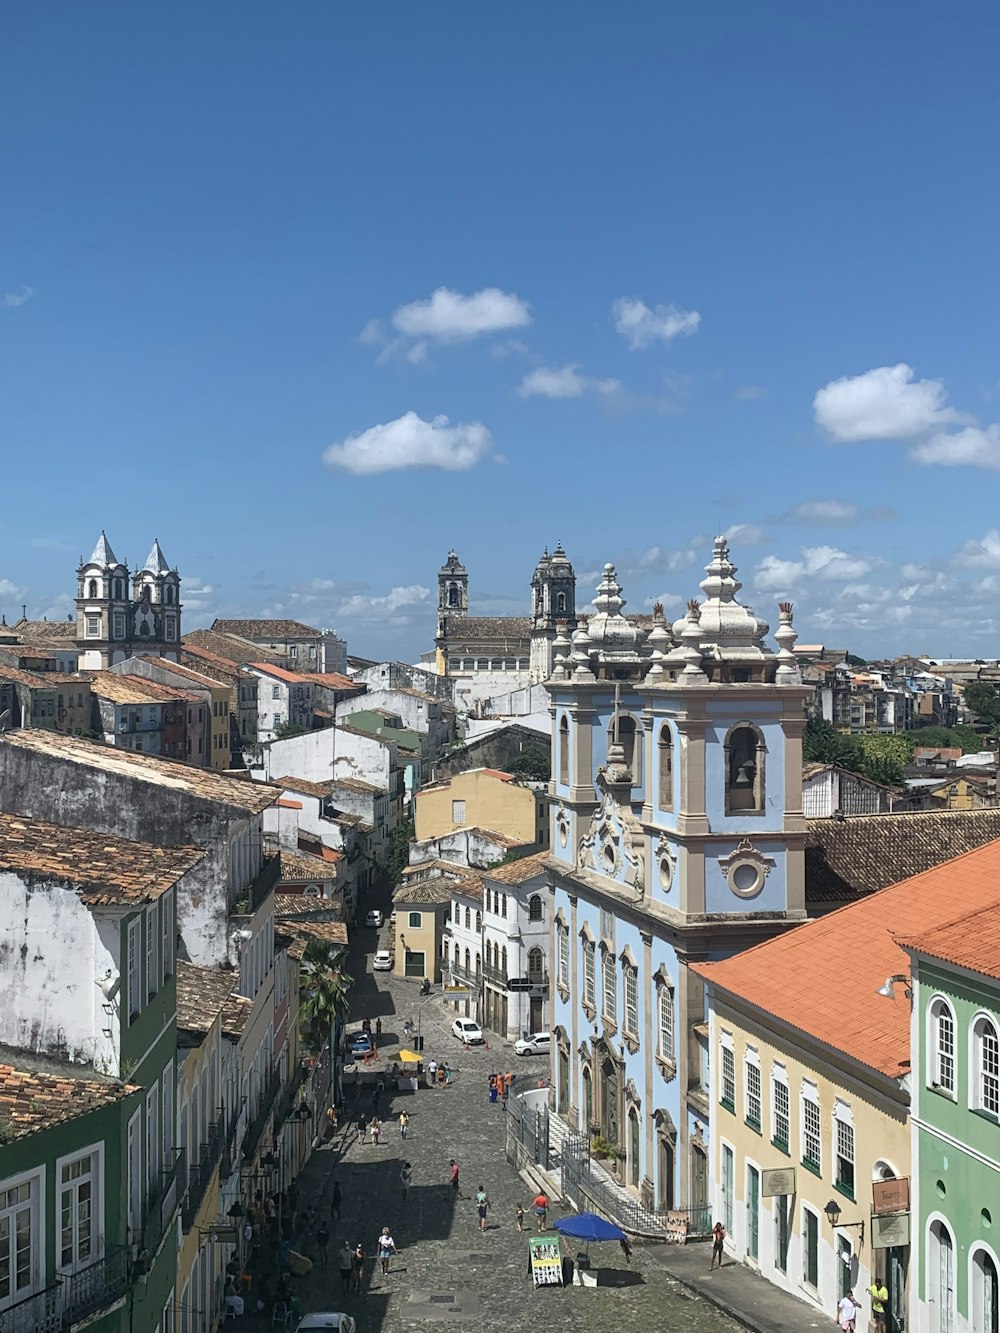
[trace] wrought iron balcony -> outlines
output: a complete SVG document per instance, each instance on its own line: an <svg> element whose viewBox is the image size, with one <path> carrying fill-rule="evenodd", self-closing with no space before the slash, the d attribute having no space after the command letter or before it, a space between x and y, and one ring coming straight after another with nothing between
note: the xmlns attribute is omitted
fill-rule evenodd
<svg viewBox="0 0 1000 1333"><path fill-rule="evenodd" d="M140 1247L135 1259L135 1270L141 1273L148 1270L168 1229L174 1220L183 1192L187 1174L187 1158L184 1150L178 1150L174 1162L167 1170L160 1173L156 1186L147 1195L143 1218Z"/></svg>
<svg viewBox="0 0 1000 1333"><path fill-rule="evenodd" d="M125 1296L129 1285L129 1267L127 1250L117 1247L96 1264L64 1278L61 1284L60 1301L63 1318L63 1327L67 1329L77 1327L94 1317Z"/></svg>
<svg viewBox="0 0 1000 1333"><path fill-rule="evenodd" d="M61 1333L63 1323L59 1297L61 1285L58 1282L0 1311L0 1333Z"/></svg>
<svg viewBox="0 0 1000 1333"><path fill-rule="evenodd" d="M182 1225L185 1232L189 1231L197 1214L216 1168L220 1166L227 1141L235 1127L236 1116L232 1113L232 1123L226 1123L226 1109L223 1105L219 1110L219 1118L211 1123L206 1141L201 1145L197 1162L192 1164L188 1173L186 1188L182 1204Z"/></svg>
<svg viewBox="0 0 1000 1333"><path fill-rule="evenodd" d="M242 1154L244 1161L250 1161L253 1157L267 1122L280 1086L280 1073L278 1069L273 1069L265 1086L258 1109L245 1134L242 1145Z"/></svg>

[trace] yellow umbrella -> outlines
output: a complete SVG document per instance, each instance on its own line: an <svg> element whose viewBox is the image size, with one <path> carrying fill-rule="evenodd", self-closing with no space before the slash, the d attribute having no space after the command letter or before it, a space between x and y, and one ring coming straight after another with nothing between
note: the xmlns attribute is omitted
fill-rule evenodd
<svg viewBox="0 0 1000 1333"><path fill-rule="evenodd" d="M419 1063L422 1059L421 1055L407 1049L399 1050L398 1057L399 1061L403 1063Z"/></svg>

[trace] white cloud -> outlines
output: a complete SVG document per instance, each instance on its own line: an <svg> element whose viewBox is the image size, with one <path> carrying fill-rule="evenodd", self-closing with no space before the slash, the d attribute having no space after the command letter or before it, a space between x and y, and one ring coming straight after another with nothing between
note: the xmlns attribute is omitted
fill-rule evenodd
<svg viewBox="0 0 1000 1333"><path fill-rule="evenodd" d="M883 506L864 509L853 503L834 498L819 498L800 502L781 514L764 520L775 524L800 525L812 527L824 526L831 527L852 527L866 521L876 522L894 520L897 516L893 509Z"/></svg>
<svg viewBox="0 0 1000 1333"><path fill-rule="evenodd" d="M480 422L462 423L450 427L447 416L440 415L427 422L410 410L396 420L376 425L329 447L324 451L323 460L329 466L341 468L356 475L367 475L405 468L435 468L452 471L470 469L488 453L493 438L488 429Z"/></svg>
<svg viewBox="0 0 1000 1333"><path fill-rule="evenodd" d="M379 345L385 341L385 335L380 320L372 317L366 324L357 337L362 344L371 346Z"/></svg>
<svg viewBox="0 0 1000 1333"><path fill-rule="evenodd" d="M24 590L13 582L5 578L0 578L0 598L12 600L21 599L24 594Z"/></svg>
<svg viewBox="0 0 1000 1333"><path fill-rule="evenodd" d="M758 400L765 396L766 390L761 386L754 384L748 384L750 385L738 386L735 391L735 395L737 399L745 401L753 401Z"/></svg>
<svg viewBox="0 0 1000 1333"><path fill-rule="evenodd" d="M211 596L215 590L211 584L206 584L197 576L184 575L182 586L182 601L186 601L192 598L201 598Z"/></svg>
<svg viewBox="0 0 1000 1333"><path fill-rule="evenodd" d="M847 553L830 546L802 547L800 560L784 560L772 555L766 556L757 567L754 577L756 587L763 591L782 591L807 578L813 578L831 581L849 581L863 578L873 567L868 559L851 556Z"/></svg>
<svg viewBox="0 0 1000 1333"><path fill-rule="evenodd" d="M392 324L399 333L409 336L435 338L444 341L466 340L483 334L524 327L532 322L529 306L518 295L504 292L498 288L486 288L467 296L446 287L439 287L427 299L400 306L392 315Z"/></svg>
<svg viewBox="0 0 1000 1333"><path fill-rule="evenodd" d="M906 439L916 437L958 419L958 413L946 405L947 393L941 381L931 379L917 380L911 367L902 362L896 365L876 368L854 377L845 377L832 381L816 393L813 406L817 425L834 439L841 442L881 439Z"/></svg>
<svg viewBox="0 0 1000 1333"><path fill-rule="evenodd" d="M428 342L425 340L420 340L410 346L404 354L406 360L413 364L420 364L426 360L428 349Z"/></svg>
<svg viewBox="0 0 1000 1333"><path fill-rule="evenodd" d="M910 457L921 464L930 465L961 466L966 465L992 470L1000 470L1000 423L984 427L971 425L955 433L939 433L913 447L910 452Z"/></svg>
<svg viewBox="0 0 1000 1333"><path fill-rule="evenodd" d="M372 596L362 593L352 595L341 602L336 613L339 618L350 619L359 617L374 618L394 614L404 609L425 604L430 596L430 589L421 584L392 587L385 596Z"/></svg>
<svg viewBox="0 0 1000 1333"><path fill-rule="evenodd" d="M651 308L641 299L634 297L620 297L612 304L612 314L616 329L626 340L632 350L644 348L657 339L669 342L678 336L692 334L699 327L701 316L697 311L686 311L672 304L658 305Z"/></svg>
<svg viewBox="0 0 1000 1333"><path fill-rule="evenodd" d="M0 307L9 308L16 308L21 306L31 299L34 294L33 289L29 286L23 285L18 291L6 293L0 300Z"/></svg>
<svg viewBox="0 0 1000 1333"><path fill-rule="evenodd" d="M971 539L965 542L958 553L958 560L963 564L970 566L997 569L1000 565L1000 531L995 528L990 530L980 539Z"/></svg>
<svg viewBox="0 0 1000 1333"><path fill-rule="evenodd" d="M570 364L558 369L540 367L526 374L516 392L522 397L543 396L552 399L580 398L587 390L603 394L615 393L621 389L621 382L616 379L597 379L580 374L577 364Z"/></svg>
<svg viewBox="0 0 1000 1333"><path fill-rule="evenodd" d="M741 523L730 526L724 534L729 542L735 545L742 546L759 545L767 539L767 530L759 525Z"/></svg>
<svg viewBox="0 0 1000 1333"><path fill-rule="evenodd" d="M507 339L491 346L490 355L497 359L505 358L509 356L523 356L528 354L530 349L523 341L516 339Z"/></svg>

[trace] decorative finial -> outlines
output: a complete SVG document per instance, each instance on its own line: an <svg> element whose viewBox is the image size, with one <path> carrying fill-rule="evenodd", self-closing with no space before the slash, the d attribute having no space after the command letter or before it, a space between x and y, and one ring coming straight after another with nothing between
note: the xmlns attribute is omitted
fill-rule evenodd
<svg viewBox="0 0 1000 1333"><path fill-rule="evenodd" d="M777 685L801 685L801 673L799 664L792 649L798 636L792 625L793 604L789 602L780 602L779 607L780 624L775 633L775 638L779 645L778 662L775 677Z"/></svg>
<svg viewBox="0 0 1000 1333"><path fill-rule="evenodd" d="M700 644L701 635L700 620L700 604L695 598L687 602L687 614L684 626L680 636L683 656L686 664L681 675L682 682L689 684L707 681L707 676L702 667L702 654Z"/></svg>

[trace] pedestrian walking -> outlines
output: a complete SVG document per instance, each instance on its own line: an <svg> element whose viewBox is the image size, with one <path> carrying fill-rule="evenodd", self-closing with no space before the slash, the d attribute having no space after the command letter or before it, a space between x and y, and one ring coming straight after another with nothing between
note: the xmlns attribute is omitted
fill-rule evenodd
<svg viewBox="0 0 1000 1333"><path fill-rule="evenodd" d="M453 1073L452 1069L448 1063L445 1063L443 1067L445 1076L445 1081L446 1085L450 1085L453 1080Z"/></svg>
<svg viewBox="0 0 1000 1333"><path fill-rule="evenodd" d="M856 1319L860 1306L856 1300L852 1290L842 1297L838 1303L837 1316L839 1327L847 1333L854 1333L856 1325Z"/></svg>
<svg viewBox="0 0 1000 1333"><path fill-rule="evenodd" d="M506 1107L508 1099L510 1087L510 1074L501 1077L501 1092L502 1104Z"/></svg>
<svg viewBox="0 0 1000 1333"><path fill-rule="evenodd" d="M405 1111L401 1111L399 1117L400 1137L403 1141L407 1138L407 1134L409 1122L409 1114Z"/></svg>
<svg viewBox="0 0 1000 1333"><path fill-rule="evenodd" d="M386 1087L384 1076L380 1073L377 1078L376 1091L376 1104L383 1097Z"/></svg>
<svg viewBox="0 0 1000 1333"><path fill-rule="evenodd" d="M371 1138L373 1146L378 1147L380 1143L381 1129L381 1123L377 1118L373 1118L371 1125Z"/></svg>
<svg viewBox="0 0 1000 1333"><path fill-rule="evenodd" d="M360 1294L363 1285L365 1264L367 1256L362 1243L358 1242L352 1254L352 1289Z"/></svg>
<svg viewBox="0 0 1000 1333"><path fill-rule="evenodd" d="M712 1230L712 1238L713 1244L710 1271L715 1267L717 1259L720 1270L723 1262L724 1246L724 1242L726 1235L726 1231L721 1222L717 1221Z"/></svg>
<svg viewBox="0 0 1000 1333"><path fill-rule="evenodd" d="M542 1189L535 1197L533 1201L533 1206L536 1218L536 1226L538 1231L542 1231L546 1224L549 1201L547 1194Z"/></svg>
<svg viewBox="0 0 1000 1333"><path fill-rule="evenodd" d="M403 1201L406 1202L412 1181L412 1167L409 1161L404 1163L400 1173L400 1178L402 1189Z"/></svg>
<svg viewBox="0 0 1000 1333"><path fill-rule="evenodd" d="M627 1236L620 1237L620 1247L628 1265L630 1265L632 1254L632 1248Z"/></svg>
<svg viewBox="0 0 1000 1333"><path fill-rule="evenodd" d="M872 1316L879 1333L886 1333L886 1317L885 1306L889 1298L889 1293L884 1283L874 1277L867 1289L867 1293L871 1299Z"/></svg>
<svg viewBox="0 0 1000 1333"><path fill-rule="evenodd" d="M428 1072L429 1086L434 1087L436 1083L436 1077L438 1065L436 1061L433 1059L429 1061L427 1068Z"/></svg>
<svg viewBox="0 0 1000 1333"><path fill-rule="evenodd" d="M381 1038L382 1032L382 1022L380 1017L376 1019L375 1034L377 1039Z"/></svg>
<svg viewBox="0 0 1000 1333"><path fill-rule="evenodd" d="M367 1120L366 1116L363 1112L359 1115L358 1122L358 1131L359 1139L363 1144L367 1131Z"/></svg>
<svg viewBox="0 0 1000 1333"><path fill-rule="evenodd" d="M454 1191L457 1198L463 1198L460 1187L459 1176L459 1167L454 1159L450 1159L449 1184Z"/></svg>
<svg viewBox="0 0 1000 1333"><path fill-rule="evenodd" d="M345 1296L350 1291L353 1262L351 1249L345 1239L336 1255L342 1287L342 1292Z"/></svg>
<svg viewBox="0 0 1000 1333"><path fill-rule="evenodd" d="M524 1210L522 1205L519 1202L516 1206L515 1211L517 1227L518 1231L523 1233L524 1229Z"/></svg>
<svg viewBox="0 0 1000 1333"><path fill-rule="evenodd" d="M316 1235L316 1240L319 1256L319 1264L320 1268L325 1268L327 1264L327 1253L330 1235L328 1227L325 1220L320 1222Z"/></svg>
<svg viewBox="0 0 1000 1333"><path fill-rule="evenodd" d="M339 1182L335 1180L333 1186L330 1211L331 1213L331 1221L339 1221L341 1217L342 1195L342 1191Z"/></svg>
<svg viewBox="0 0 1000 1333"><path fill-rule="evenodd" d="M480 1232L485 1232L487 1214L491 1206L491 1203L481 1182L477 1187L476 1197L475 1197L479 1227Z"/></svg>
<svg viewBox="0 0 1000 1333"><path fill-rule="evenodd" d="M381 1264L381 1270L384 1275L388 1274L390 1257L394 1254L398 1254L398 1249L388 1226L382 1228L381 1234L378 1239L378 1254Z"/></svg>

